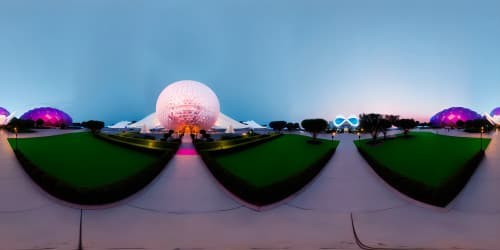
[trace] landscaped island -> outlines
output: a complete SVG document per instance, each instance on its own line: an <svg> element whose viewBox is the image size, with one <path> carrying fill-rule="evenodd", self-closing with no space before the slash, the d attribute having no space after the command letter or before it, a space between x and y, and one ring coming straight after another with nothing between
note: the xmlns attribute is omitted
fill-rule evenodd
<svg viewBox="0 0 500 250"><path fill-rule="evenodd" d="M434 205L444 207L462 190L484 155L484 151L481 151L481 144L485 149L491 139L485 139L481 142L479 138L453 137L424 132L415 132L406 136L402 135L386 140L381 143L374 143L370 140L362 140L354 142L360 152L378 174L386 181L401 192L417 200Z"/></svg>
<svg viewBox="0 0 500 250"><path fill-rule="evenodd" d="M309 144L310 137L295 135L276 135L266 142L234 149L229 151L222 150L200 150L202 157L213 174L228 190L245 201L258 206L264 206L281 200L300 190L318 174L332 156L339 142L335 141L322 140L321 144Z"/></svg>
<svg viewBox="0 0 500 250"><path fill-rule="evenodd" d="M18 139L16 155L26 172L45 190L56 197L73 203L84 204L104 204L122 199L137 191L149 183L164 167L170 158L174 155L176 147L174 145L171 149L159 150L136 150L111 143L97 137L89 133L71 133L71 134L34 138ZM12 148L16 148L15 139L9 139Z"/></svg>

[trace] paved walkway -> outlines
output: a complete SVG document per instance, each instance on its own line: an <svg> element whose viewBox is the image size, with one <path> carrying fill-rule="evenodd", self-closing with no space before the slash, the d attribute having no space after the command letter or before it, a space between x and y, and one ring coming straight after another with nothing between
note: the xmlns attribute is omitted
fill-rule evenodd
<svg viewBox="0 0 500 250"><path fill-rule="evenodd" d="M486 157L467 186L446 211L418 204L395 191L379 178L359 155L352 143L356 136L341 134L336 137L341 143L336 153L319 176L299 194L277 207L260 213L247 208L226 194L210 174L197 155L176 155L153 183L132 197L109 208L83 211L83 241L85 249L299 249L359 249L353 236L350 217L352 212L356 230L362 242L373 247L386 248L497 249L500 241L497 235L500 230L500 199L496 199L496 190L500 190L500 137L497 133L486 153ZM2 136L0 154L0 231L0 249L38 249L42 248L75 249L78 242L79 210L62 206L60 202L48 198L23 172L6 142Z"/></svg>
<svg viewBox="0 0 500 250"><path fill-rule="evenodd" d="M29 178L17 161L11 148L6 139L9 135L4 131L0 129L0 249L10 250L15 249L40 249L44 248L63 249L74 249L78 242L79 210L60 205L60 202L52 199Z"/></svg>
<svg viewBox="0 0 500 250"><path fill-rule="evenodd" d="M492 140L486 152L486 156L477 170L463 190L449 206L446 210L441 210L411 205L388 210L368 212L354 213L354 220L360 237L366 245L374 246L423 248L462 249L499 249L500 243L500 200L497 195L500 190L500 135L495 131L492 135ZM456 131L452 135L459 136L466 136L466 133Z"/></svg>

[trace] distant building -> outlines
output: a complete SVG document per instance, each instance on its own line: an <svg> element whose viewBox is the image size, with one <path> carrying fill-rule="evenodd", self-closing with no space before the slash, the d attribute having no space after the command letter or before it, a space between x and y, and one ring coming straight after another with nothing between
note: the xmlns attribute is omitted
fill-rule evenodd
<svg viewBox="0 0 500 250"><path fill-rule="evenodd" d="M331 123L333 127L333 129L342 130L346 131L356 129L358 128L360 124L358 116L352 115L346 118L342 115L337 115L333 121Z"/></svg>
<svg viewBox="0 0 500 250"><path fill-rule="evenodd" d="M49 107L39 107L41 108L36 108L28 111L21 116L20 119L27 120L32 120L36 122L39 118L44 121L43 125L51 127L59 127L62 125L68 126L72 125L72 118L66 113L58 109Z"/></svg>
<svg viewBox="0 0 500 250"><path fill-rule="evenodd" d="M215 93L209 87L202 83L189 80L181 80L173 83L167 86L161 93L157 100L156 109L156 116L161 125L167 129L171 129L175 131L190 132L197 132L210 129L216 122L219 115L220 109L219 101Z"/></svg>
<svg viewBox="0 0 500 250"><path fill-rule="evenodd" d="M0 125L6 125L8 122L8 118L10 114L10 112L9 112L4 108L0 107Z"/></svg>
<svg viewBox="0 0 500 250"><path fill-rule="evenodd" d="M497 107L488 114L489 113L485 113L485 116L490 123L495 126L500 127L500 107Z"/></svg>
<svg viewBox="0 0 500 250"><path fill-rule="evenodd" d="M458 120L465 122L471 120L480 119L482 118L480 114L474 111L467 108L461 107L450 107L452 108L445 109L439 112L432 116L430 120L430 124L435 127L455 127Z"/></svg>

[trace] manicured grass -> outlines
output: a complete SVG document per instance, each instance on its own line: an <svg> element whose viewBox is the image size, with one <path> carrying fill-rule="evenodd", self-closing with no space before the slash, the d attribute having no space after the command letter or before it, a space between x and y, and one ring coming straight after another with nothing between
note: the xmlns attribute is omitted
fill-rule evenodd
<svg viewBox="0 0 500 250"><path fill-rule="evenodd" d="M259 145L239 151L223 154L213 156L216 163L227 171L251 185L257 188L269 186L275 183L284 181L291 176L299 174L308 168L336 148L339 142L335 141L322 140L323 144L313 145L306 142L312 138L298 135L284 135L280 137Z"/></svg>
<svg viewBox="0 0 500 250"><path fill-rule="evenodd" d="M21 153L36 166L49 175L56 178L69 185L79 188L95 188L114 183L134 175L159 160L158 155L137 151L123 147L118 146L97 138L89 133L73 133L69 134L47 137L18 139L18 148ZM9 139L9 142L14 149L15 146L15 139Z"/></svg>
<svg viewBox="0 0 500 250"><path fill-rule="evenodd" d="M439 187L458 171L480 151L480 139L475 138L455 137L440 135L424 132L412 133L407 137L399 136L394 139L387 140L382 143L373 145L369 144L370 140L355 141L356 146L362 150L381 165L403 176L417 181L431 187ZM490 140L488 139L483 139L483 148L486 148Z"/></svg>

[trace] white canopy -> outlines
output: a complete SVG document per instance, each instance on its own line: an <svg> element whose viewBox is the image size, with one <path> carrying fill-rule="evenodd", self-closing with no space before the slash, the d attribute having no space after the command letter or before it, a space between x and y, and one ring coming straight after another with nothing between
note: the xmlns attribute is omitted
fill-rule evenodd
<svg viewBox="0 0 500 250"><path fill-rule="evenodd" d="M247 121L243 123L248 125L247 126L253 129L263 129L267 128L259 124L253 120L249 120L251 121Z"/></svg>
<svg viewBox="0 0 500 250"><path fill-rule="evenodd" d="M488 113L484 113L484 115L489 122L493 125L496 126L500 126L500 116L493 116L493 117L489 114Z"/></svg>
<svg viewBox="0 0 500 250"><path fill-rule="evenodd" d="M217 120L215 124L212 128L215 129L226 129L230 127L228 126L232 126L232 129L238 129L251 128L249 125L243 124L233 119L222 113L220 113ZM137 128L142 129L144 124L145 125L149 128L155 129L162 128L162 127L159 121L156 116L156 113L152 113L141 120L135 123L131 124L126 127L131 128Z"/></svg>
<svg viewBox="0 0 500 250"><path fill-rule="evenodd" d="M239 122L222 113L220 113L218 118L215 124L212 128L215 129L226 129L230 127L228 126L232 126L232 129L242 129L249 128L249 126L245 124Z"/></svg>
<svg viewBox="0 0 500 250"><path fill-rule="evenodd" d="M141 120L128 126L130 128L142 128L144 124L145 125L149 128L160 128L162 127L159 121L156 116L156 113L152 113Z"/></svg>
<svg viewBox="0 0 500 250"><path fill-rule="evenodd" d="M133 122L127 121L120 121L113 125L107 127L109 128L113 128L120 129L126 128Z"/></svg>
<svg viewBox="0 0 500 250"><path fill-rule="evenodd" d="M15 112L12 113L8 116L0 115L0 125L8 125L9 122L14 118Z"/></svg>

